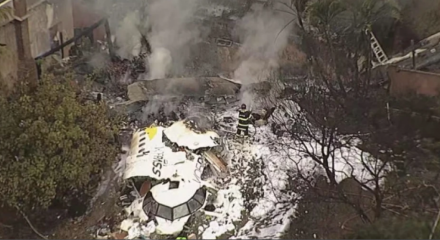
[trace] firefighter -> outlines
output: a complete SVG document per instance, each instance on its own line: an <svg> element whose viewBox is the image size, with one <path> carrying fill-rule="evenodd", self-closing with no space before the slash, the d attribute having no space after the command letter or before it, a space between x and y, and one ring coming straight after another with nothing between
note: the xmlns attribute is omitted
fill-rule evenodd
<svg viewBox="0 0 440 240"><path fill-rule="evenodd" d="M102 100L102 94L100 93L98 93L96 99L96 103L100 103Z"/></svg>
<svg viewBox="0 0 440 240"><path fill-rule="evenodd" d="M237 129L237 135L240 136L243 131L245 137L248 137L249 134L248 129L250 122L250 120L252 116L251 111L247 110L245 104L242 104L239 111L239 119Z"/></svg>

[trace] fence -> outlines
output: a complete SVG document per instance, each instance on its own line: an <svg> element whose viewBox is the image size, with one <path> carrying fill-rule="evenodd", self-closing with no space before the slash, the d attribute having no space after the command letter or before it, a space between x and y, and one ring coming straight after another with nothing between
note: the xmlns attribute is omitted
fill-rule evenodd
<svg viewBox="0 0 440 240"><path fill-rule="evenodd" d="M405 69L401 69L395 66L389 66L387 71L390 79L390 94L395 96L404 94L413 93L429 96L438 96L440 93L440 74L436 73Z"/></svg>

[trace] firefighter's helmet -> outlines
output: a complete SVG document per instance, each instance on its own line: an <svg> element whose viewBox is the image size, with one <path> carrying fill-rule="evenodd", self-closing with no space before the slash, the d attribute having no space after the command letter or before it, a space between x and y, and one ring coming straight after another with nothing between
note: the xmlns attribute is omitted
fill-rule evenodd
<svg viewBox="0 0 440 240"><path fill-rule="evenodd" d="M246 108L246 104L242 104L241 107L242 110L245 110Z"/></svg>

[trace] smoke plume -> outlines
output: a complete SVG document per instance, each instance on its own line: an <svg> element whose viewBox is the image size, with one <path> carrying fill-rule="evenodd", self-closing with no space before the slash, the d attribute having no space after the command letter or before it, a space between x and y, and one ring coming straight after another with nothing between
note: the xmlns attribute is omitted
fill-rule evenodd
<svg viewBox="0 0 440 240"><path fill-rule="evenodd" d="M164 78L171 69L172 63L172 58L171 53L168 49L161 47L159 48L155 48L151 55L149 56L148 61L150 71L149 74L149 79L155 79Z"/></svg>
<svg viewBox="0 0 440 240"><path fill-rule="evenodd" d="M155 0L150 2L147 8L148 23L150 31L148 34L148 39L152 48L153 54L149 57L148 62L150 70L150 79L155 79L164 78L168 74L176 75L183 70L185 63L189 58L191 48L200 41L200 32L199 28L194 20L194 16L199 6L200 0Z"/></svg>
<svg viewBox="0 0 440 240"><path fill-rule="evenodd" d="M260 7L252 10L239 20L234 30L234 34L238 37L242 45L240 49L240 62L237 68L234 72L234 79L240 80L245 85L264 81L269 79L273 71L279 67L279 62L280 56L287 46L289 36L293 28L293 24L288 24L292 19L292 15L278 10L284 10L286 7L280 3L276 3L271 6ZM248 105L255 103L256 98L251 92L243 91L241 101Z"/></svg>
<svg viewBox="0 0 440 240"><path fill-rule="evenodd" d="M278 67L279 56L287 45L289 36L292 29L292 24L287 25L292 18L292 16L286 13L274 10L275 9L282 9L285 5L278 4L272 8L262 8L251 11L239 20L234 31L242 43L240 55L240 63L238 67L234 72L234 78L245 84L253 83L267 80L272 70Z"/></svg>
<svg viewBox="0 0 440 240"><path fill-rule="evenodd" d="M139 30L141 25L140 16L142 14L138 11L134 11L127 14L124 19L120 22L119 27L115 30L115 35L117 42L119 48L118 49L117 54L123 58L130 59L134 56L138 55L141 49L141 34Z"/></svg>
<svg viewBox="0 0 440 240"><path fill-rule="evenodd" d="M115 34L119 48L118 53L121 57L129 59L138 55L141 50L141 33L148 39L153 53L148 57L147 63L149 71L148 79L158 79L177 75L183 71L185 64L189 59L192 48L201 41L201 34L200 27L195 20L194 16L200 5L201 0L149 0L137 4L137 10L126 11L125 16L122 21L118 20L118 27L115 32Z"/></svg>

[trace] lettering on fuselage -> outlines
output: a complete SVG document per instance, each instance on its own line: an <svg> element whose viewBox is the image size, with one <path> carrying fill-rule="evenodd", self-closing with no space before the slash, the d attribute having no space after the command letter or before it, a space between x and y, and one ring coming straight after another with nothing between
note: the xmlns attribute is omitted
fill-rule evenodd
<svg viewBox="0 0 440 240"><path fill-rule="evenodd" d="M194 175L196 182L200 183L202 182L201 177L202 174L205 167L204 162L204 161L200 156L197 160L195 169L194 171Z"/></svg>
<svg viewBox="0 0 440 240"><path fill-rule="evenodd" d="M161 171L164 166L166 163L164 160L164 153L157 148L156 147L157 153L154 155L153 160L153 167L152 169L153 173L157 175L157 177L161 177Z"/></svg>

